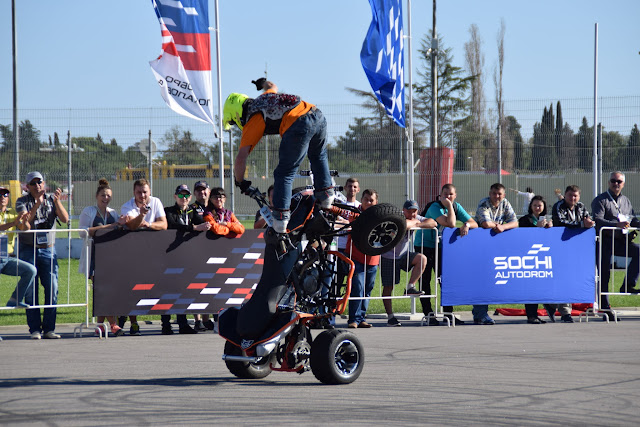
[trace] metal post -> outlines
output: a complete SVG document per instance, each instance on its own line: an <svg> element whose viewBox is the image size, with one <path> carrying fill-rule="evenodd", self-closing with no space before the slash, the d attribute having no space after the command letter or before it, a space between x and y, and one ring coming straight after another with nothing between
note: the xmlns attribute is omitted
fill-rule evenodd
<svg viewBox="0 0 640 427"><path fill-rule="evenodd" d="M599 189L598 193L602 193L605 189L603 183L603 148L602 129L602 125L600 122L597 129L598 137L597 141L599 154L598 157L598 171L597 180L599 184Z"/></svg>
<svg viewBox="0 0 640 427"><path fill-rule="evenodd" d="M234 156L233 147L232 134L231 130L228 131L229 141L230 167L230 186L229 190L230 196L230 208L232 212L235 211L235 196L234 173Z"/></svg>
<svg viewBox="0 0 640 427"><path fill-rule="evenodd" d="M436 29L436 0L433 0L433 23L432 34L431 57L432 102L431 133L431 148L437 148L438 144L437 138L438 134L438 103L437 105L438 89L437 85L438 73L437 67L438 65L438 41Z"/></svg>
<svg viewBox="0 0 640 427"><path fill-rule="evenodd" d="M72 200L72 161L72 149L70 139L70 130L68 130L67 137L68 156L67 161L68 172L67 176L68 180L68 193L67 210L70 217L72 214L72 204L71 206ZM67 229L72 229L70 219L67 223ZM70 233L68 233L68 238L70 242ZM70 244L68 247L70 248Z"/></svg>
<svg viewBox="0 0 640 427"><path fill-rule="evenodd" d="M415 182L414 159L413 143L414 141L413 108L412 62L412 46L411 9L412 7L411 0L407 0L407 10L408 35L407 39L408 57L408 65L409 71L408 75L409 101L409 125L407 137L407 146L408 150L406 172L408 175L408 199L415 199Z"/></svg>
<svg viewBox="0 0 640 427"><path fill-rule="evenodd" d="M19 160L20 145L18 115L17 81L17 44L16 21L16 15L15 0L12 0L12 62L13 84L13 124L14 146L14 158L15 180L20 181L20 167Z"/></svg>
<svg viewBox="0 0 640 427"><path fill-rule="evenodd" d="M597 91L598 83L597 85L598 75L598 25L599 24L595 23L595 30L594 53L594 119L593 121L594 125L593 148L593 185L594 199L598 194L598 188L597 165L597 133L595 127L598 122L597 119Z"/></svg>
<svg viewBox="0 0 640 427"><path fill-rule="evenodd" d="M218 0L215 0L215 28L216 40L217 82L218 104L218 118L219 140L219 164L220 186L224 189L224 149L223 126L223 111L222 96L221 77L220 44L220 33Z"/></svg>
<svg viewBox="0 0 640 427"><path fill-rule="evenodd" d="M153 194L152 190L153 174L153 169L152 165L153 165L152 153L153 153L152 149L151 130L149 130L148 135L148 164L149 176L148 178L150 190L151 194Z"/></svg>
<svg viewBox="0 0 640 427"><path fill-rule="evenodd" d="M501 126L502 125L498 124L497 129L497 151L498 161L497 165L498 181L501 185L502 183L502 154L501 133Z"/></svg>

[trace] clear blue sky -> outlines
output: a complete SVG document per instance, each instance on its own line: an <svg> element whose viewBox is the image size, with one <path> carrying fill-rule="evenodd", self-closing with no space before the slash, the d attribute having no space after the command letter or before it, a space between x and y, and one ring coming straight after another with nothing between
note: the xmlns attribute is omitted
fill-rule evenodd
<svg viewBox="0 0 640 427"><path fill-rule="evenodd" d="M487 99L493 99L492 75L496 54L496 35L502 18L506 21L504 95L506 100L585 98L593 97L594 23L599 22L599 96L640 95L640 2L636 0L602 2L593 0L575 1L541 0L530 2L507 0L484 1L472 0L438 1L437 28L447 46L452 47L455 65L464 66L463 44L469 39L469 25L478 24L484 43L487 75L485 85ZM159 55L161 44L159 25L150 1L136 0L87 1L83 0L17 0L18 34L19 107L26 109L125 107L164 107L148 63ZM359 60L359 52L371 19L370 6L366 0L324 0L320 1L280 0L220 0L220 21L223 100L231 90L256 95L250 81L262 75L267 66L269 77L284 91L298 94L315 104L346 104L359 102L343 88L370 89ZM5 0L0 5L0 109L12 108L11 61L11 1ZM432 0L413 0L412 14L413 50L432 25ZM210 25L214 26L214 1L210 0ZM215 79L215 55L212 51L213 70ZM415 54L414 68L419 65Z"/></svg>

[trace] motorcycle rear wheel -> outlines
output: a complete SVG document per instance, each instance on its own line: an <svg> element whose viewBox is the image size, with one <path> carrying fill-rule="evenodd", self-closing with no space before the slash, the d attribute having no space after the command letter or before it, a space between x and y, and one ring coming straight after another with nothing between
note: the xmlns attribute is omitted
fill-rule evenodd
<svg viewBox="0 0 640 427"><path fill-rule="evenodd" d="M336 329L323 332L316 337L312 344L310 361L311 365L311 369L315 377L324 384L349 384L356 380L360 375L363 369L364 363L364 356L363 347L360 341L356 335L350 332L343 330Z"/></svg>
<svg viewBox="0 0 640 427"><path fill-rule="evenodd" d="M395 247L404 236L406 232L406 220L401 210L390 204L384 203L372 206L366 210L351 224L352 228L351 237L356 247L363 253L370 256L379 255L390 250Z"/></svg>
<svg viewBox="0 0 640 427"><path fill-rule="evenodd" d="M225 364L230 372L237 377L243 379L262 379L269 375L272 371L271 364L274 360L274 355L272 352L271 354L261 359L259 363L254 363L238 361L231 361L225 360ZM226 355L242 356L246 356L246 352L228 341L225 344L224 351Z"/></svg>

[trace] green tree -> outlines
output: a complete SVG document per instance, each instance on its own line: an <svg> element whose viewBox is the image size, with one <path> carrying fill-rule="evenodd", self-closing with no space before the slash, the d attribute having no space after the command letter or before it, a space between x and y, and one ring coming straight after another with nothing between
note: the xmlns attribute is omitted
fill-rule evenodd
<svg viewBox="0 0 640 427"><path fill-rule="evenodd" d="M174 126L166 132L159 142L167 147L163 152L161 158L169 164L182 165L207 164L208 160L204 153L206 149L206 145L202 142L193 138L190 131L182 131L179 126Z"/></svg>
<svg viewBox="0 0 640 427"><path fill-rule="evenodd" d="M534 125L534 129L533 144L531 158L531 169L537 171L552 171L557 169L557 158L555 146L555 133L553 109L552 103L548 109L544 108L543 114L541 122Z"/></svg>
<svg viewBox="0 0 640 427"><path fill-rule="evenodd" d="M623 170L633 170L637 171L640 167L640 132L637 124L635 124L631 131L623 157L621 163Z"/></svg>
<svg viewBox="0 0 640 427"><path fill-rule="evenodd" d="M593 170L592 162L593 154L593 127L589 127L586 117L583 117L581 125L575 137L575 155L578 169L587 172Z"/></svg>
<svg viewBox="0 0 640 427"><path fill-rule="evenodd" d="M470 94L471 84L478 76L465 76L462 68L453 65L453 59L452 48L445 47L443 38L439 35L439 47L437 60L438 82L437 104L438 112L437 120L438 128L438 146L454 147L454 132L461 129L464 123L472 120L471 109L472 105ZM432 121L431 61L429 51L432 45L431 32L430 30L421 41L419 50L420 58L423 68L418 71L419 81L414 86L416 97L415 108L416 126L418 130L417 134L428 134ZM464 149L477 147L455 147ZM473 141L478 139L473 137Z"/></svg>

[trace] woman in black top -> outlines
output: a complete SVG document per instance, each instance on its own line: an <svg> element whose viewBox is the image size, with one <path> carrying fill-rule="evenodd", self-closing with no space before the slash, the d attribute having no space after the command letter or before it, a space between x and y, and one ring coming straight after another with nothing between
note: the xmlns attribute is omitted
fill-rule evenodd
<svg viewBox="0 0 640 427"><path fill-rule="evenodd" d="M548 228L552 227L552 221L545 218L547 211L547 204L545 200L542 196L536 195L532 199L529 205L528 214L519 219L519 227L535 227ZM537 312L538 308L538 304L525 304L525 309L527 317L527 322L531 324L543 324L547 322L539 318Z"/></svg>

